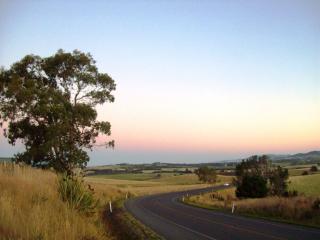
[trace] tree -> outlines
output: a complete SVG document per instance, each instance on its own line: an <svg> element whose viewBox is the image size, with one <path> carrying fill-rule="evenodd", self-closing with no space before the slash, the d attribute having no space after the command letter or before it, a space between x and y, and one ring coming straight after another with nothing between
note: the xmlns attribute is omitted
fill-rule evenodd
<svg viewBox="0 0 320 240"><path fill-rule="evenodd" d="M310 171L313 172L317 172L318 170L317 166L316 165L312 165L314 166L311 166Z"/></svg>
<svg viewBox="0 0 320 240"><path fill-rule="evenodd" d="M242 180L241 184L237 186L236 192L236 196L238 197L253 198L261 198L267 196L268 192L267 184L267 180L263 177L260 175L245 175Z"/></svg>
<svg viewBox="0 0 320 240"><path fill-rule="evenodd" d="M270 187L270 189L269 190L271 195L274 195L281 196L285 194L287 190L288 186L287 181L289 176L288 169L283 169L282 167L278 166L277 168L272 170L269 175Z"/></svg>
<svg viewBox="0 0 320 240"><path fill-rule="evenodd" d="M262 197L266 196L268 192L267 185L268 173L271 165L269 159L267 155L259 156L255 155L244 160L240 163L236 165L235 173L237 178L233 181L236 187L236 193L237 197L244 197L249 198Z"/></svg>
<svg viewBox="0 0 320 240"><path fill-rule="evenodd" d="M237 188L236 193L238 197L263 197L267 195L268 192L271 195L276 195L280 196L286 194L288 185L287 182L289 174L287 169L283 169L282 167L278 166L275 168L271 166L271 162L267 155L257 156L256 155L244 160L236 166L236 177L235 184Z"/></svg>
<svg viewBox="0 0 320 240"><path fill-rule="evenodd" d="M235 171L236 175L240 181L243 176L250 175L260 175L264 177L265 178L267 178L269 170L270 170L271 166L271 162L268 156L266 155L259 156L255 155L241 161L241 163L236 165L236 169Z"/></svg>
<svg viewBox="0 0 320 240"><path fill-rule="evenodd" d="M76 50L69 54L60 49L55 55L45 58L29 54L6 70L2 68L0 72L0 122L8 122L8 128L4 130L4 136L8 138L8 142L13 145L20 140L25 146L25 151L15 156L15 162L24 162L33 166L51 167L60 172L71 174L74 167L85 167L89 159L86 149L91 150L95 146L98 135L111 135L111 126L109 122L103 121L97 121L97 114L95 107L106 102L113 102L114 98L111 93L115 88L114 80L105 73L99 73L94 60L90 54L86 54ZM113 148L114 142L110 141L100 145Z"/></svg>
<svg viewBox="0 0 320 240"><path fill-rule="evenodd" d="M195 173L198 177L201 182L207 183L211 183L211 184L216 182L217 180L217 174L215 169L204 166L206 167L201 167L197 169L194 171Z"/></svg>
<svg viewBox="0 0 320 240"><path fill-rule="evenodd" d="M270 166L270 161L266 155L259 156L255 155L241 161L243 162L237 164L235 172L237 178L234 182L236 186L236 196L239 197L252 198L261 197L265 197L268 192L267 184L268 174Z"/></svg>

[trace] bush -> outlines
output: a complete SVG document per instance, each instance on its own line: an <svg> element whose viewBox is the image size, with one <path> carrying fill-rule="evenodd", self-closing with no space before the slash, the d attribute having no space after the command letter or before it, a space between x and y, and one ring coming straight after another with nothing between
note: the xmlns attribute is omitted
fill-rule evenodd
<svg viewBox="0 0 320 240"><path fill-rule="evenodd" d="M68 203L69 207L85 213L90 214L94 212L94 210L98 203L94 198L94 192L90 185L86 186L85 186L83 182L80 178L64 175L59 177L58 184L58 191L60 196L62 200Z"/></svg>
<svg viewBox="0 0 320 240"><path fill-rule="evenodd" d="M312 208L314 210L320 210L320 199L316 199L313 203Z"/></svg>
<svg viewBox="0 0 320 240"><path fill-rule="evenodd" d="M236 196L242 198L240 197L249 198L261 198L267 196L268 190L267 186L267 182L262 176L256 175L251 176L247 175L243 177L241 185L238 185L236 191Z"/></svg>
<svg viewBox="0 0 320 240"><path fill-rule="evenodd" d="M294 197L298 196L298 191L294 190L292 191L287 191L283 193L283 197Z"/></svg>
<svg viewBox="0 0 320 240"><path fill-rule="evenodd" d="M316 167L315 165L311 167L310 170L310 171L315 172L319 171L318 170L317 165Z"/></svg>
<svg viewBox="0 0 320 240"><path fill-rule="evenodd" d="M194 172L198 177L200 182L207 183L211 184L216 182L217 180L217 174L215 169L204 166L205 167L201 167L195 170Z"/></svg>
<svg viewBox="0 0 320 240"><path fill-rule="evenodd" d="M301 174L304 175L309 175L309 172L307 171L305 171Z"/></svg>
<svg viewBox="0 0 320 240"><path fill-rule="evenodd" d="M269 190L270 195L282 196L283 195L287 192L288 184L287 185L287 180L289 176L288 169L285 169L279 166L271 171L270 170L269 177L269 181L270 185Z"/></svg>

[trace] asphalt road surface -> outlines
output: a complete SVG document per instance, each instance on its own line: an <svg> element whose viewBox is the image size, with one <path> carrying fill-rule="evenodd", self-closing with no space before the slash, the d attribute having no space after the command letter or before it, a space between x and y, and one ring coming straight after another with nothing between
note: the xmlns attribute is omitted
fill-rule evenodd
<svg viewBox="0 0 320 240"><path fill-rule="evenodd" d="M237 240L235 239L246 240L254 239L263 240L275 240L290 239L295 240L309 239L320 240L320 229L303 227L294 225L275 222L258 219L249 218L210 210L189 206L179 202L178 199L187 194L195 194L208 191L208 189L201 189L181 192L161 194L142 197L128 200L125 204L126 209L134 216L143 223L148 226L161 236L168 240L193 240L197 239L202 240L224 240L228 239ZM225 188L221 186L213 188L216 190Z"/></svg>

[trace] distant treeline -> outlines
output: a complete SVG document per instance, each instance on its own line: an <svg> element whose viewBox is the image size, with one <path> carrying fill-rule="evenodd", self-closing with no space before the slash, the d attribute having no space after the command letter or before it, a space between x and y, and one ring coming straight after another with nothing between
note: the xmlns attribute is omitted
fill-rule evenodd
<svg viewBox="0 0 320 240"><path fill-rule="evenodd" d="M180 170L176 169L172 170L163 170L161 168L151 169L152 168L144 169L139 169L128 168L124 169L88 169L84 171L84 172L86 176L103 175L120 174L129 173L134 174L143 173L143 170L155 170L151 172L157 174L166 173L174 173L183 174L192 173L192 171L187 168L184 170Z"/></svg>
<svg viewBox="0 0 320 240"><path fill-rule="evenodd" d="M0 157L0 162L11 162L12 160L12 158L4 157Z"/></svg>

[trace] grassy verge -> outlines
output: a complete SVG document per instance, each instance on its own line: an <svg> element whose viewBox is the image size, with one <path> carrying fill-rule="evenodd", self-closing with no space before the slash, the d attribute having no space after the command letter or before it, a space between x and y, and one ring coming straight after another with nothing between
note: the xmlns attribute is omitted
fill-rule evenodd
<svg viewBox="0 0 320 240"><path fill-rule="evenodd" d="M104 215L104 220L107 226L112 232L112 233L117 239L124 240L159 240L163 239L149 228L144 225L136 219L129 213L124 209L124 202L122 199L121 201L117 201L115 205L112 213L107 209Z"/></svg>
<svg viewBox="0 0 320 240"><path fill-rule="evenodd" d="M106 185L102 183L86 181L84 185L76 185L81 183L74 181L75 187L66 180L61 181L54 172L37 169L26 166L7 164L0 164L0 239L33 239L41 240L66 239L70 240L131 239L162 239L127 213L123 207L123 201L128 191L122 191L120 187ZM81 202L81 200L87 199L84 190L85 184L90 184L90 188L94 190L94 198L100 201L93 211L89 208L90 212L79 211L80 208L88 203L91 207L90 201ZM79 196L73 194L72 198L76 202L64 201L61 195L61 188L66 191L62 191L69 200L68 194L76 190ZM113 201L114 209L113 214L107 214L108 201ZM67 188L72 186L72 190Z"/></svg>
<svg viewBox="0 0 320 240"><path fill-rule="evenodd" d="M278 217L270 217L256 214L252 214L244 212L240 213L236 211L232 214L251 218L256 218L271 221L283 223L291 224L295 225L311 227L315 228L319 228L320 226L316 224L306 224L299 221L297 221L285 219ZM194 202L188 201L183 202L183 203L188 205L200 208L207 209L220 212L229 214L231 213L231 209L226 209L221 207L217 207L210 205L202 204Z"/></svg>
<svg viewBox="0 0 320 240"><path fill-rule="evenodd" d="M289 198L279 197L270 197L258 199L250 199L240 200L235 198L234 193L232 193L232 188L227 190L224 190L213 193L208 193L201 195L196 195L185 199L185 203L198 207L221 211L231 213L232 204L235 203L235 214L238 214L251 217L256 217L265 219L315 227L320 228L320 207L319 205L320 201L315 197L311 197L301 196Z"/></svg>
<svg viewBox="0 0 320 240"><path fill-rule="evenodd" d="M40 240L45 239L52 240L56 239L85 240L112 239L106 230L101 218L99 210L92 214L88 215L69 207L68 204L61 199L58 192L57 176L54 172L30 168L30 167L11 164L0 164L0 233L1 239L35 239Z"/></svg>

